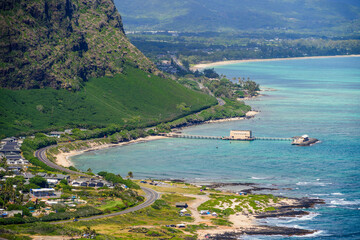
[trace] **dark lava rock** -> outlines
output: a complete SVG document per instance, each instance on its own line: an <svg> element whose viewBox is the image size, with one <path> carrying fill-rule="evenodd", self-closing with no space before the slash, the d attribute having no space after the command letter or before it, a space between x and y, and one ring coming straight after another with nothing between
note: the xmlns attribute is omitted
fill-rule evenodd
<svg viewBox="0 0 360 240"><path fill-rule="evenodd" d="M241 236L246 234L247 235L275 235L296 236L301 236L314 233L317 231L311 230L302 229L294 228L281 227L263 226L258 226L258 227L250 229L237 231L238 232L227 232L223 234L209 235L208 234L208 239L237 239Z"/></svg>

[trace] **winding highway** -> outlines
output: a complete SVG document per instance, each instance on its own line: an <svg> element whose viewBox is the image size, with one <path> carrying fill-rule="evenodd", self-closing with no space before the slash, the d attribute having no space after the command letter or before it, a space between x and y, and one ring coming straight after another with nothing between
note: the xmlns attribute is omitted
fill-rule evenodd
<svg viewBox="0 0 360 240"><path fill-rule="evenodd" d="M72 174L81 174L81 173L74 171L71 170L58 165L50 161L46 156L46 150L49 148L56 146L57 145L54 145L50 146L43 148L40 149L35 152L35 157L36 157L41 161L50 167L56 169L60 171L65 172Z"/></svg>
<svg viewBox="0 0 360 240"><path fill-rule="evenodd" d="M149 188L143 187L140 188L145 192L146 196L145 194L146 201L141 204L131 208L126 209L122 211L104 215L98 215L85 218L79 218L78 221L86 221L99 219L103 218L112 217L128 213L136 211L144 208L149 206L155 202L159 197L159 194L155 191ZM73 222L73 220L64 220L66 221L51 222L51 224L59 224Z"/></svg>
<svg viewBox="0 0 360 240"><path fill-rule="evenodd" d="M136 211L147 207L153 204L160 197L159 193L149 188L143 187L140 188L145 192L145 202L142 203L134 207L126 209L122 211L109 214L92 216L93 217L81 218L77 220L79 221L85 221L98 219L116 216ZM81 174L81 173L74 171L71 170L58 165L50 161L46 156L46 151L47 149L55 146L54 144L53 146L49 146L45 148L40 149L35 152L35 157L36 157L41 161L47 165L55 169L72 174ZM51 222L51 224L58 224L71 222L74 220L64 220L66 221Z"/></svg>

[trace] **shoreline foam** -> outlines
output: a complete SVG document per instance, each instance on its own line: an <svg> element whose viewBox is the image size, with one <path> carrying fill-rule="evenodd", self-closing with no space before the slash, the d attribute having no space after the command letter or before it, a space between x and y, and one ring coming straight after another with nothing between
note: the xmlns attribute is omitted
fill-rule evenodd
<svg viewBox="0 0 360 240"><path fill-rule="evenodd" d="M220 61L209 63L207 63L197 64L192 67L191 68L192 71L200 70L202 69L225 65L241 63L256 62L278 61L296 60L307 59L314 59L333 58L353 57L360 57L360 54L353 54L351 55L345 55L325 56L320 56L302 57L282 58L261 59L252 59L234 60Z"/></svg>

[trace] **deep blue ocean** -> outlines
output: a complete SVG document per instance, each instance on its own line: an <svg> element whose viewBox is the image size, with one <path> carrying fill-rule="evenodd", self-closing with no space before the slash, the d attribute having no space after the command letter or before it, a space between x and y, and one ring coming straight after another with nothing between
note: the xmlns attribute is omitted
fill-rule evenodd
<svg viewBox="0 0 360 240"><path fill-rule="evenodd" d="M301 147L293 146L287 141L271 141L233 142L217 140L182 139L166 139L91 152L73 157L73 161L78 168L84 170L92 168L94 172L105 170L126 176L128 171L133 171L135 178L169 178L184 179L195 182L253 182L265 186L280 189L271 193L285 196L322 198L326 201L326 205L317 205L308 216L297 218L271 219L262 220L261 223L282 226L290 226L318 230L314 235L302 237L286 237L252 236L244 239L360 239L360 58L327 58L243 63L216 67L216 71L225 75L230 79L234 77L249 77L260 84L262 88L271 88L277 91L265 91L262 96L246 102L260 112L255 118L248 120L209 124L186 128L183 132L190 134L222 136L228 136L230 130L243 129L253 130L253 135L260 137L291 137L307 134L311 137L318 138L321 142L310 147Z"/></svg>

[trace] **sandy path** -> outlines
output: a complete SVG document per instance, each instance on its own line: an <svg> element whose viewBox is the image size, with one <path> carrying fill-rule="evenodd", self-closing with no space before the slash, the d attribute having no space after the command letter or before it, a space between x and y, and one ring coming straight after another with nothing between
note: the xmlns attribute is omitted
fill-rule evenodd
<svg viewBox="0 0 360 240"><path fill-rule="evenodd" d="M198 224L206 222L204 219L202 219L200 214L197 209L201 204L211 199L206 195L185 194L184 194L184 196L195 198L196 199L188 203L188 209L191 210L192 214L193 219L194 217L194 222L191 224Z"/></svg>
<svg viewBox="0 0 360 240"><path fill-rule="evenodd" d="M233 223L233 227L223 226L218 226L214 229L210 229L202 230L197 231L198 235L198 239L206 239L204 235L211 234L211 235L229 232L229 231L233 232L239 229L243 229L255 227L256 223L253 216L244 214L234 214L229 217L229 221ZM191 210L194 220L191 224L197 225L203 223L212 226L210 218L203 219L197 209L200 205L210 199L207 195L184 194L184 196L191 197L195 198L195 200L188 202L188 209Z"/></svg>
<svg viewBox="0 0 360 240"><path fill-rule="evenodd" d="M35 235L30 237L34 240L67 240L81 238L80 236L70 237L72 236L37 236Z"/></svg>

